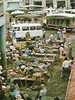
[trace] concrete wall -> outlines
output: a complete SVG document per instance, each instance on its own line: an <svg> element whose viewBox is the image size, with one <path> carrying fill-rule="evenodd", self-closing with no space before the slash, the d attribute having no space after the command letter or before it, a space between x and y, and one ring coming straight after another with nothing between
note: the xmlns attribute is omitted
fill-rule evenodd
<svg viewBox="0 0 75 100"><path fill-rule="evenodd" d="M0 27L4 25L5 21L4 16L0 16Z"/></svg>
<svg viewBox="0 0 75 100"><path fill-rule="evenodd" d="M4 13L4 9L3 11L4 6L3 8L3 2L1 2L0 5L0 27L3 26L5 21L3 20L5 20L3 15Z"/></svg>

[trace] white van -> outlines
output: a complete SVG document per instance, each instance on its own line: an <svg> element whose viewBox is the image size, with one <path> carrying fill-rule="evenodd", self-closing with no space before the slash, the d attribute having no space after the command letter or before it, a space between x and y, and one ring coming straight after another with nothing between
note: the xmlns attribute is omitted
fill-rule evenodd
<svg viewBox="0 0 75 100"><path fill-rule="evenodd" d="M43 33L42 26L40 23L20 23L12 25L12 30L16 31L15 32L15 38L18 39L18 38L22 38L22 39L26 37L27 34L30 35L31 38L36 37L43 37Z"/></svg>

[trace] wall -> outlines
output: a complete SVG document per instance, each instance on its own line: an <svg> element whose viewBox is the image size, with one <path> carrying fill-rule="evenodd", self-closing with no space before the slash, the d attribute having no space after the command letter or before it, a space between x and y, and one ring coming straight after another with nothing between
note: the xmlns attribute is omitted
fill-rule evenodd
<svg viewBox="0 0 75 100"><path fill-rule="evenodd" d="M4 25L4 21L5 23L4 19L5 20L4 17L5 16L0 16L0 26Z"/></svg>

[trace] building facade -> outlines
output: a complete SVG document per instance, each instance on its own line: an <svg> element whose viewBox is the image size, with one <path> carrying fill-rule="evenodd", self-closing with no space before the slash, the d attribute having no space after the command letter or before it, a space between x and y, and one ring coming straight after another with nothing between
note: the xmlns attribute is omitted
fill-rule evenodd
<svg viewBox="0 0 75 100"><path fill-rule="evenodd" d="M19 1L21 2L23 6L28 5L39 5L44 7L45 9L47 7L48 8L52 6L54 8L61 8L59 7L72 8L70 7L74 8L75 6L74 7L75 3L75 0L23 0Z"/></svg>

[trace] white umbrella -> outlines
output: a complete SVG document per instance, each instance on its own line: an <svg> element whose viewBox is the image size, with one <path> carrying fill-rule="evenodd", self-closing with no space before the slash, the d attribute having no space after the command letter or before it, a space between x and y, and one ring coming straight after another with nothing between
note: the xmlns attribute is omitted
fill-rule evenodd
<svg viewBox="0 0 75 100"><path fill-rule="evenodd" d="M15 15L24 14L24 11L16 10L14 11L10 14Z"/></svg>

